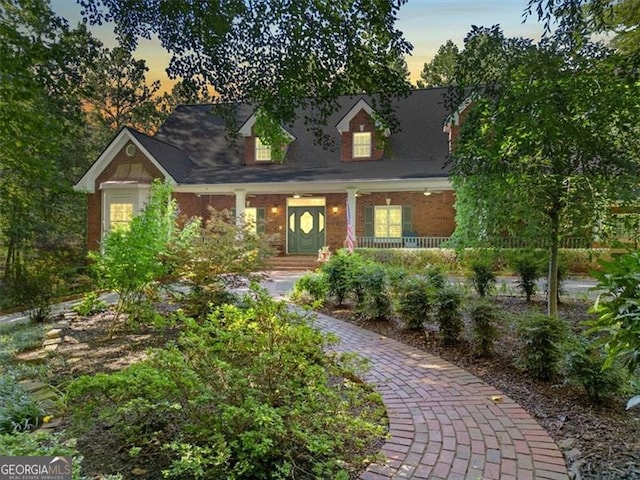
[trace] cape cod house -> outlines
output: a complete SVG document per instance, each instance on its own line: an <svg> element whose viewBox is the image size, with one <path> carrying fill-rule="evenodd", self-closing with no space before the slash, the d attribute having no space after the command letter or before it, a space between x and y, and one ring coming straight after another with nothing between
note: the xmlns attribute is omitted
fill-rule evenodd
<svg viewBox="0 0 640 480"><path fill-rule="evenodd" d="M236 105L233 112L240 136L230 140L223 118L212 114L212 105L186 105L177 107L153 137L128 128L122 128L75 186L88 194L88 248L96 249L103 234L118 223L125 222L143 207L151 180L159 178L171 183L182 215L207 217L209 208L234 210L236 214L257 220L257 224L275 239L275 245L283 255L316 254L323 245L335 250L345 245L349 225L359 247L436 247L454 231L454 196L445 165L449 150L450 132L442 130L449 113L444 106L444 87L413 91L408 97L395 100L395 112L399 125L398 131L391 134L376 127L372 104L367 96L343 96L338 99L338 107L322 129L327 141L320 145L304 123L304 111L294 124L284 127L290 138L283 163L272 161L271 149L254 134L255 113L248 105ZM385 149L381 148L380 135L385 135Z"/></svg>

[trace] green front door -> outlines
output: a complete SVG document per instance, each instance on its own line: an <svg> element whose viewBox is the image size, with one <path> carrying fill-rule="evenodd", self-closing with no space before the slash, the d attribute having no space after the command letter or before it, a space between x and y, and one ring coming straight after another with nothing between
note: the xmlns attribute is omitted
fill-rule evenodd
<svg viewBox="0 0 640 480"><path fill-rule="evenodd" d="M288 208L288 248L287 250L289 254L316 254L325 242L325 207L311 206L297 206Z"/></svg>

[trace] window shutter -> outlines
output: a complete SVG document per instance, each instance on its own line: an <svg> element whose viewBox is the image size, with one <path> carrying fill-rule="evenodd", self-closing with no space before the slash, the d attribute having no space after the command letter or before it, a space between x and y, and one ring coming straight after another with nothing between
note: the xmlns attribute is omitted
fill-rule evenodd
<svg viewBox="0 0 640 480"><path fill-rule="evenodd" d="M236 215L236 211L235 207L233 208L231 208L230 211L231 219L234 219L232 220L237 221Z"/></svg>
<svg viewBox="0 0 640 480"><path fill-rule="evenodd" d="M374 237L374 207L370 205L364 207L364 237Z"/></svg>
<svg viewBox="0 0 640 480"><path fill-rule="evenodd" d="M403 237L410 233L414 233L412 218L412 205L403 205L402 210L402 227Z"/></svg>
<svg viewBox="0 0 640 480"><path fill-rule="evenodd" d="M256 231L258 235L262 235L266 232L265 231L266 211L264 207L258 207L256 210Z"/></svg>

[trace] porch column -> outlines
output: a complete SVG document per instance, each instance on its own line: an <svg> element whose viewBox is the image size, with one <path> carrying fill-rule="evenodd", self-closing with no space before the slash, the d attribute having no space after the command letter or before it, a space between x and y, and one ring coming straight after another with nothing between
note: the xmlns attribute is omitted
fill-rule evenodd
<svg viewBox="0 0 640 480"><path fill-rule="evenodd" d="M235 221L237 226L241 226L244 222L245 207L246 201L246 191L242 190L237 190L233 193L235 193L235 209L236 217Z"/></svg>
<svg viewBox="0 0 640 480"><path fill-rule="evenodd" d="M350 213L349 222L347 233L347 235L350 227L354 240L354 246L357 246L356 225L356 217L357 213L356 208L356 198L357 188L347 188L347 207Z"/></svg>

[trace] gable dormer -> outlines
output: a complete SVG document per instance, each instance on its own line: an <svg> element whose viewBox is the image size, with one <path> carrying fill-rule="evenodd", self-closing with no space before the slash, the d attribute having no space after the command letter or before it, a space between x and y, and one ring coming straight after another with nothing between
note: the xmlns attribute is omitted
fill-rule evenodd
<svg viewBox="0 0 640 480"><path fill-rule="evenodd" d="M347 113L336 126L341 135L341 160L346 162L351 161L377 161L382 160L383 154L383 143L384 137L388 136L388 130L381 128L375 118L375 113L373 109L364 99L360 99Z"/></svg>
<svg viewBox="0 0 640 480"><path fill-rule="evenodd" d="M274 154L273 147L265 142L257 135L256 130L257 112L254 112L248 120L240 127L239 132L244 138L244 161L245 165L267 164L276 163L282 163L284 157L289 144L295 140L294 136L284 128L280 127L284 135L288 140L286 144L282 147L284 150L280 158Z"/></svg>

